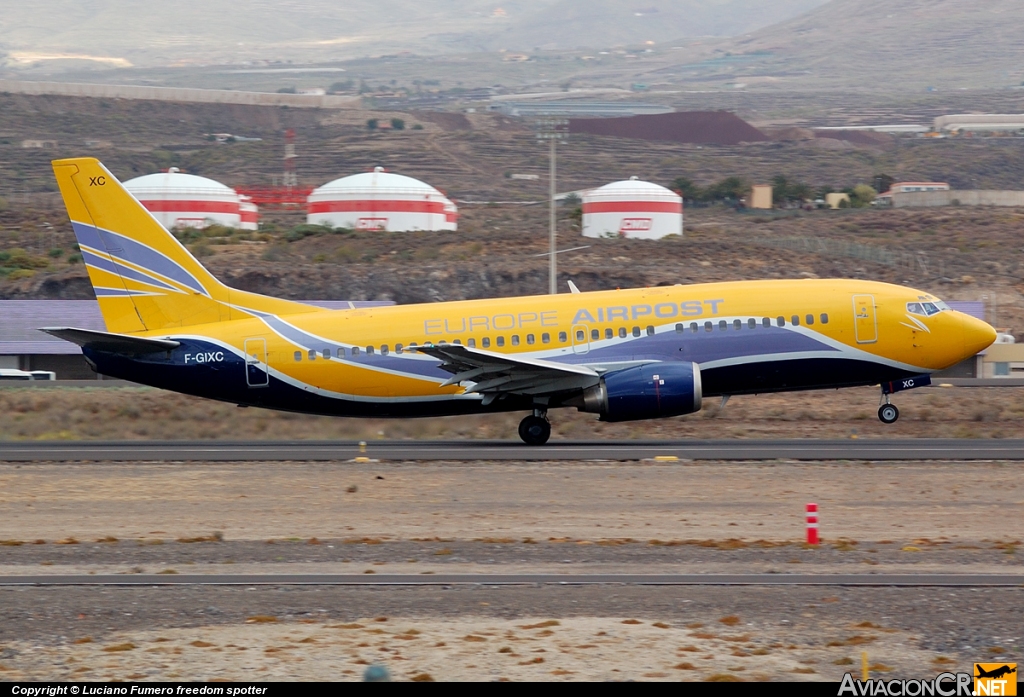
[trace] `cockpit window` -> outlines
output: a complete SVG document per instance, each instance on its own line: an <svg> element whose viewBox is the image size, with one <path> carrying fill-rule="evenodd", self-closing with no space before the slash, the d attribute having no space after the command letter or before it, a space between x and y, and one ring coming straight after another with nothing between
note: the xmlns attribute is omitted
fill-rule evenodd
<svg viewBox="0 0 1024 697"><path fill-rule="evenodd" d="M924 316L930 316L950 308L944 303L940 301L938 302L913 302L907 303L907 311L912 314L916 314Z"/></svg>

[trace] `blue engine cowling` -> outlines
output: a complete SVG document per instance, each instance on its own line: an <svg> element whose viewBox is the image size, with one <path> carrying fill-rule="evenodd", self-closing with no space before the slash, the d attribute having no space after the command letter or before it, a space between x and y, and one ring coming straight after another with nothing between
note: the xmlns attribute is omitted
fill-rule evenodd
<svg viewBox="0 0 1024 697"><path fill-rule="evenodd" d="M602 421L615 422L677 416L695 412L701 409L702 395L700 369L694 362L647 364L605 374L599 384L586 390L583 396L583 411L599 413Z"/></svg>

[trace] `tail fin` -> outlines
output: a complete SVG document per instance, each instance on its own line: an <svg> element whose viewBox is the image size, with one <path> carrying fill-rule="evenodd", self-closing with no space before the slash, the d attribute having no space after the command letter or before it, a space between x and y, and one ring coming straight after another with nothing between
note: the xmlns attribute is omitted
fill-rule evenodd
<svg viewBox="0 0 1024 697"><path fill-rule="evenodd" d="M53 161L52 165L108 330L120 333L153 331L250 317L258 313L291 314L319 311L317 307L231 289L214 278L121 184L99 161L92 157Z"/></svg>

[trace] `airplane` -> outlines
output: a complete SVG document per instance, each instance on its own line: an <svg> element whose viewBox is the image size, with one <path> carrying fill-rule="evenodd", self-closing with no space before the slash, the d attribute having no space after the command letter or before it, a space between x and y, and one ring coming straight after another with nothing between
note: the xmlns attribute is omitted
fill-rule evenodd
<svg viewBox="0 0 1024 697"><path fill-rule="evenodd" d="M930 383L930 374L971 357L992 344L997 334L987 323L953 310L930 293L887 283L842 279L757 280L580 293L571 283L571 293L357 309L331 310L230 288L216 279L94 157L54 160L53 169L108 331L50 326L41 330L80 345L87 361L98 373L168 390L254 407L322 415L401 418L526 411L518 432L525 443L542 446L550 437L549 409L572 407L612 422L671 417L700 411L703 398L787 391L881 385L879 419L892 424L900 416L891 394Z"/></svg>
<svg viewBox="0 0 1024 697"><path fill-rule="evenodd" d="M979 664L975 664L975 668L978 674L973 677L978 678L988 678L999 679L1006 675L1012 674L1017 672L1016 668L1005 664L988 672L979 666Z"/></svg>

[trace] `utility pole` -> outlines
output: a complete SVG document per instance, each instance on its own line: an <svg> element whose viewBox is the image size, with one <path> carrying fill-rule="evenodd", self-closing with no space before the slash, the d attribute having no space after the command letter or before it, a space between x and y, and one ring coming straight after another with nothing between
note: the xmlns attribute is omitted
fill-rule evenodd
<svg viewBox="0 0 1024 697"><path fill-rule="evenodd" d="M549 194L549 235L550 239L549 264L549 294L557 294L557 247L556 192L556 147L558 142L566 140L568 135L568 123L567 119L544 118L538 120L535 124L538 140L548 140L550 145Z"/></svg>

